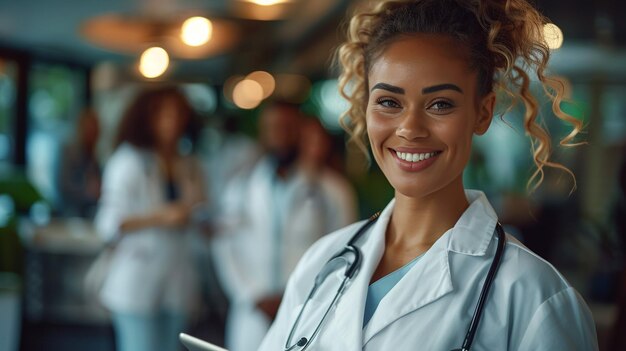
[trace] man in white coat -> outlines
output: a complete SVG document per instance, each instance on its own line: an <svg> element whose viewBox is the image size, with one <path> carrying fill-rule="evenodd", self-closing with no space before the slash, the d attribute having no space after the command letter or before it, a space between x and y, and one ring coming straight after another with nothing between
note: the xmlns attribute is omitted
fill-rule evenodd
<svg viewBox="0 0 626 351"><path fill-rule="evenodd" d="M223 221L222 235L217 237L214 245L217 271L231 303L226 329L226 347L232 351L247 351L256 349L266 333L278 309L287 280L303 253L320 237L355 220L354 196L346 182L331 182L312 185L297 165L302 119L296 105L275 103L264 110L260 120L260 138L268 153L255 166L251 173L232 180L225 191L222 217Z"/></svg>

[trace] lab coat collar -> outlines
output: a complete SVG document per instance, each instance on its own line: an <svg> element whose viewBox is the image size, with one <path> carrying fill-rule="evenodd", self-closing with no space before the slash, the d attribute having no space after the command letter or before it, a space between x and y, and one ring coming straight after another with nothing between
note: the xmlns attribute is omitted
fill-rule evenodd
<svg viewBox="0 0 626 351"><path fill-rule="evenodd" d="M497 215L482 191L470 190L466 190L466 196L470 204L452 229L447 250L462 254L476 256L484 256L487 249L492 238L497 221Z"/></svg>
<svg viewBox="0 0 626 351"><path fill-rule="evenodd" d="M375 313L363 332L362 346L366 344L376 334L398 319L435 301L446 295L454 290L448 256L450 251L462 254L476 256L484 255L491 239L497 218L495 212L482 192L469 190L465 192L470 205L452 229L443 234L415 265L381 301ZM372 232L372 237L363 247L365 272L361 272L360 277L363 281L354 282L359 287L355 288L361 295L352 297L364 305L371 275L376 268L384 250L384 235L393 209L394 201L392 201L385 210ZM378 246L374 249L368 247L369 242ZM362 327L362 318L357 326ZM368 260L367 256L373 257Z"/></svg>

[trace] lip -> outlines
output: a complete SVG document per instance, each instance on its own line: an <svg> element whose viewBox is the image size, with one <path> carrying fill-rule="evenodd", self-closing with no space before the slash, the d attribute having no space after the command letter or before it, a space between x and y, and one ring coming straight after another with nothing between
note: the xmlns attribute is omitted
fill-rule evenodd
<svg viewBox="0 0 626 351"><path fill-rule="evenodd" d="M429 149L421 149L399 147L394 149L390 148L388 150L398 166L404 171L411 172L419 172L424 170L431 166L438 158L441 153L441 150ZM406 161L402 159L397 156L396 152L415 153L426 153L437 152L436 156L433 156L428 159L417 162L412 162Z"/></svg>

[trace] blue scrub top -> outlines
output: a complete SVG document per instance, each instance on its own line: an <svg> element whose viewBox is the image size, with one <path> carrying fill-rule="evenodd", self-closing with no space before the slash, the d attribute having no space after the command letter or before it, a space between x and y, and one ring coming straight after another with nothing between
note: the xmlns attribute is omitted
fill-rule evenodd
<svg viewBox="0 0 626 351"><path fill-rule="evenodd" d="M368 290L365 307L363 323L363 327L365 327L373 315L377 308L377 307L386 294L394 287L415 264L423 255L420 255L402 267L390 273L369 285Z"/></svg>

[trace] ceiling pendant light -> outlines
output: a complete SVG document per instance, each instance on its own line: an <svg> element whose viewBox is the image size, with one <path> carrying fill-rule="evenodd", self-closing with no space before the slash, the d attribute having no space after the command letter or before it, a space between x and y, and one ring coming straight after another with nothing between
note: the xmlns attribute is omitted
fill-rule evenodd
<svg viewBox="0 0 626 351"><path fill-rule="evenodd" d="M151 47L144 51L141 56L139 65L139 69L142 75L147 78L155 78L161 76L167 69L169 65L169 55L163 48L159 47Z"/></svg>
<svg viewBox="0 0 626 351"><path fill-rule="evenodd" d="M181 40L187 45L194 47L200 46L205 44L211 39L213 30L213 26L211 21L203 17L197 16L186 19L183 24L181 30Z"/></svg>

